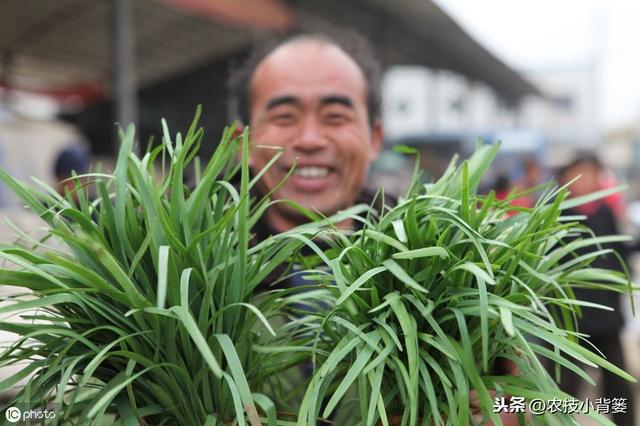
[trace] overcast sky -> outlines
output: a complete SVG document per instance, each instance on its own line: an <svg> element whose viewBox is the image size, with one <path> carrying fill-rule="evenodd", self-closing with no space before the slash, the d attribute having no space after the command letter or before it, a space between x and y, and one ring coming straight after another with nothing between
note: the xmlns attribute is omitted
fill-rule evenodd
<svg viewBox="0 0 640 426"><path fill-rule="evenodd" d="M599 120L602 128L609 129L640 122L640 0L548 0L526 1L500 0L434 0L477 40L510 66L520 70L531 70L560 67L586 66L595 62L598 68Z"/></svg>

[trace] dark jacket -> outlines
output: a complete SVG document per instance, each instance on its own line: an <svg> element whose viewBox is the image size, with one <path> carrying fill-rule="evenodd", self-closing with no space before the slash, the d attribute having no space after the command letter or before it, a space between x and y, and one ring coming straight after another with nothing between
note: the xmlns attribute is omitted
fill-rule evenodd
<svg viewBox="0 0 640 426"><path fill-rule="evenodd" d="M263 215L253 228L254 237L251 241L251 245L256 244L272 235L279 233L271 227L266 219L266 215ZM269 289L274 288L272 284L282 276L290 265L282 264L273 271L258 287L258 291L265 291ZM363 191L359 195L354 205L363 204L372 205L380 212L382 208L382 204L380 198L376 198L375 195L367 191ZM295 276L284 281L280 281L276 286L278 288L287 288L302 285L308 285L310 282L298 279ZM395 198L385 195L385 204L388 206L393 206L398 202ZM310 248L305 246L301 248L302 255L312 255L314 251ZM328 248L326 244L321 241L316 241L317 245L323 250ZM357 229L361 228L362 223L356 220L353 226Z"/></svg>
<svg viewBox="0 0 640 426"><path fill-rule="evenodd" d="M624 319L621 310L620 294L614 291L583 289L575 289L575 294L578 299L611 307L614 311L592 308L582 308L582 317L578 322L579 331L591 335L600 335L620 331L624 324ZM619 234L616 219L611 209L605 203L599 203L586 217L582 222L592 230L596 236L615 235ZM617 257L612 254L597 257L589 267L621 271L622 267ZM623 243L610 243L602 248L612 248L624 258L627 251ZM577 252L579 256L593 250L592 246ZM575 210L570 210L565 213L570 215L583 213Z"/></svg>

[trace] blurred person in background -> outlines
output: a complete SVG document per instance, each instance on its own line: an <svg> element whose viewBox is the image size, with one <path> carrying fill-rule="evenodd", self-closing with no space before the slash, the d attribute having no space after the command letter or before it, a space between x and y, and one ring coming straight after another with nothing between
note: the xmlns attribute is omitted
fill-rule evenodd
<svg viewBox="0 0 640 426"><path fill-rule="evenodd" d="M526 189L519 186L514 186L507 174L501 173L496 179L493 185L493 188L495 192L495 196L497 200L504 200L511 196L525 190ZM511 206L528 208L533 207L534 201L531 196L527 194L512 199L509 203ZM510 217L520 212L518 210L514 209L509 211L506 215Z"/></svg>
<svg viewBox="0 0 640 426"><path fill-rule="evenodd" d="M500 200L506 199L512 189L512 185L510 180L507 174L501 173L497 177L493 185L493 190L494 188L496 198Z"/></svg>
<svg viewBox="0 0 640 426"><path fill-rule="evenodd" d="M627 207L624 193L621 191L604 197L604 202L612 211L618 221L622 221L626 220L626 215ZM599 176L600 189L606 189L613 188L621 184L620 182L613 172L604 168Z"/></svg>
<svg viewBox="0 0 640 426"><path fill-rule="evenodd" d="M578 331L589 335L588 339L611 363L625 370L625 365L620 333L624 326L624 319L621 309L620 296L617 292L586 289L574 289L576 298L612 308L612 311L586 307L581 307L582 315L578 320ZM604 170L596 156L588 153L581 153L569 164L560 169L558 177L561 186L580 176L568 186L573 199L602 189L601 177ZM619 234L617 218L607 199L600 199L566 211L566 215L585 215L582 223L590 228L596 236L613 235ZM631 385L626 380L602 368L602 376L601 396L605 398L625 398L628 409L626 413L613 413L613 420L618 425L634 425L633 395ZM567 369L563 369L560 386L566 392L575 396L583 379ZM598 256L589 267L616 270L622 270L619 260L612 254ZM623 243L603 244L603 248L612 248L624 257L628 253Z"/></svg>
<svg viewBox="0 0 640 426"><path fill-rule="evenodd" d="M543 168L538 159L533 156L531 156L524 159L523 166L524 174L520 183L522 190L527 190L535 187L545 182L545 172Z"/></svg>
<svg viewBox="0 0 640 426"><path fill-rule="evenodd" d="M54 163L53 171L57 182L56 187L57 192L63 196L67 190L73 195L75 191L76 180L70 179L74 173L77 175L83 175L89 171L90 161L90 157L88 152L83 146L73 146L64 149L58 154Z"/></svg>

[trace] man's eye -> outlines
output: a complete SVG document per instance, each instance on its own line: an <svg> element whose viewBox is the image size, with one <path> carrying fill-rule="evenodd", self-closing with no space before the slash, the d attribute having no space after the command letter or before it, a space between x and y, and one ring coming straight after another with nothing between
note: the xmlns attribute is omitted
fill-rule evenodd
<svg viewBox="0 0 640 426"><path fill-rule="evenodd" d="M330 113L325 115L325 121L329 124L342 124L348 121L348 116L344 114L340 113Z"/></svg>
<svg viewBox="0 0 640 426"><path fill-rule="evenodd" d="M272 116L272 121L280 125L289 125L294 123L295 121L295 115L290 113L279 113L281 114L276 114Z"/></svg>

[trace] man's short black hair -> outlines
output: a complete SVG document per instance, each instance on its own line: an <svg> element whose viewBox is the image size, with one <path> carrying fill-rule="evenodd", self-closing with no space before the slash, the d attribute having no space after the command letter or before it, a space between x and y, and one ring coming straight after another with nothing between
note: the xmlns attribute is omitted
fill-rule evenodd
<svg viewBox="0 0 640 426"><path fill-rule="evenodd" d="M366 102L369 121L372 126L380 117L381 111L381 97L380 93L381 79L381 67L374 55L368 41L358 34L351 32L334 36L319 34L300 34L283 39L268 39L253 48L246 60L238 67L231 71L228 83L230 94L230 110L232 115L231 119L240 121L245 124L249 124L250 120L251 90L251 80L256 69L262 60L272 52L281 46L306 41L316 41L338 47L353 59L362 71L365 79L366 89Z"/></svg>

